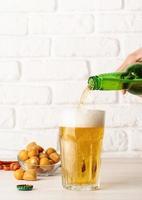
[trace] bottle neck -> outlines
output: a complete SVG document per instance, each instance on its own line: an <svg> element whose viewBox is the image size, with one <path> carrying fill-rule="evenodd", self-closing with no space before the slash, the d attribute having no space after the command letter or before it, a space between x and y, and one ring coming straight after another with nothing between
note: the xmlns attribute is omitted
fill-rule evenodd
<svg viewBox="0 0 142 200"><path fill-rule="evenodd" d="M136 93L142 94L142 63L136 63L132 65L129 65L127 70L123 72L118 72L101 74L97 76L93 76L88 79L88 86L90 89L91 90L119 90L126 89L133 94Z"/></svg>
<svg viewBox="0 0 142 200"><path fill-rule="evenodd" d="M117 73L112 73L102 74L98 76L93 76L88 79L88 86L90 89L91 90L119 90L123 89L123 86L121 78L122 73L116 72Z"/></svg>
<svg viewBox="0 0 142 200"><path fill-rule="evenodd" d="M99 90L101 87L101 78L98 76L93 76L89 78L88 81L88 86L90 90Z"/></svg>

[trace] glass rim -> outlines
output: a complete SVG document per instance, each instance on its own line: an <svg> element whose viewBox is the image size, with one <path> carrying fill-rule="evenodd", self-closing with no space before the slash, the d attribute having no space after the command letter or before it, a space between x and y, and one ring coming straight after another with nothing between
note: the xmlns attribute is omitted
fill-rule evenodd
<svg viewBox="0 0 142 200"><path fill-rule="evenodd" d="M97 112L104 113L105 115L105 110L101 109L96 109L88 108L80 106L81 107L66 107L61 110L60 111L61 115L63 112L74 110L75 111L80 111L78 110L82 111L86 111Z"/></svg>
<svg viewBox="0 0 142 200"><path fill-rule="evenodd" d="M103 126L104 128L105 112L105 111L97 109L79 108L69 108L71 107L63 109L60 115L60 118L58 122L58 126L60 127L64 126L73 127L88 127Z"/></svg>

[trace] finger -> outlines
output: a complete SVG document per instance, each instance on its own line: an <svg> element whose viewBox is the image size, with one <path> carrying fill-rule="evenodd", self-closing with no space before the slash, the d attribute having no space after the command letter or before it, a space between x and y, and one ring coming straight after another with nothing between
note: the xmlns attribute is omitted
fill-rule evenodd
<svg viewBox="0 0 142 200"><path fill-rule="evenodd" d="M134 57L135 55L136 61L141 61L142 57L142 48L137 49L135 52L133 52Z"/></svg>
<svg viewBox="0 0 142 200"><path fill-rule="evenodd" d="M116 71L125 71L127 69L128 65L133 64L136 62L141 61L142 61L142 48L141 48L139 49L138 49L134 52L130 54L129 54L122 64Z"/></svg>
<svg viewBox="0 0 142 200"><path fill-rule="evenodd" d="M142 62L142 58L141 58L136 61L138 62Z"/></svg>
<svg viewBox="0 0 142 200"><path fill-rule="evenodd" d="M131 63L132 64L133 64L137 62L142 62L142 58L138 59L139 60L133 59L134 60L131 59L127 60L123 62L123 64L115 71L122 72L120 71L125 71Z"/></svg>

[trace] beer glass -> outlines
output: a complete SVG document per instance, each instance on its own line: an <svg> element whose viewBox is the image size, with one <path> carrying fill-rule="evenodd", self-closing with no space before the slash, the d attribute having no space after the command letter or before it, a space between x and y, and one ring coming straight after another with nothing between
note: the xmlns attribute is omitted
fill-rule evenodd
<svg viewBox="0 0 142 200"><path fill-rule="evenodd" d="M63 187L68 189L75 190L94 190L99 188L100 184L100 167L101 163L100 160L104 130L104 111L97 110L77 109L67 109L61 113L59 127L59 136L61 156L62 176L62 183Z"/></svg>

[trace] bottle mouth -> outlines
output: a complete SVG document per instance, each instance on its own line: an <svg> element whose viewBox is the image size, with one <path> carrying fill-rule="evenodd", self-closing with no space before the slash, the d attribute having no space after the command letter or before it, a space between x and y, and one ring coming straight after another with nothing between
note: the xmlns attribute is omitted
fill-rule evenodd
<svg viewBox="0 0 142 200"><path fill-rule="evenodd" d="M88 86L90 90L94 90L98 89L98 76L93 76L89 78L88 81Z"/></svg>

